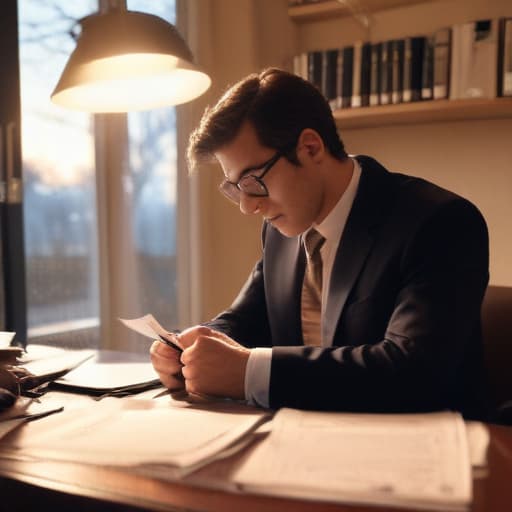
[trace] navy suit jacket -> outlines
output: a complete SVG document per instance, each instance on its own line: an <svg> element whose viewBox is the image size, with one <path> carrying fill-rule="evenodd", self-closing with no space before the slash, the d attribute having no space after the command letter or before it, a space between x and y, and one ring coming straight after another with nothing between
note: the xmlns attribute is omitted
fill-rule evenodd
<svg viewBox="0 0 512 512"><path fill-rule="evenodd" d="M305 258L299 237L286 238L268 223L263 228L263 254L233 305L208 324L250 347L273 347L270 386L270 406L352 411L397 412L455 409L472 418L483 418L483 364L480 317L481 304L488 281L488 235L485 221L475 206L465 199L419 178L389 172L371 157L357 156L362 172L357 193L334 261L323 322L323 337L333 345L325 348L303 346L300 309L301 288L305 267Z"/></svg>

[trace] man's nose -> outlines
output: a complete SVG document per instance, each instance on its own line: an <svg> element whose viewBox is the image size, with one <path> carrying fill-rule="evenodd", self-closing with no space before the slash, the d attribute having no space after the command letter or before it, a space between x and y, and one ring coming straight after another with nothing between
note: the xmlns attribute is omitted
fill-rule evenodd
<svg viewBox="0 0 512 512"><path fill-rule="evenodd" d="M260 209L260 205L262 198L258 196L253 196L243 193L245 192L240 192L240 202L239 204L240 210L243 214L247 215L259 213Z"/></svg>

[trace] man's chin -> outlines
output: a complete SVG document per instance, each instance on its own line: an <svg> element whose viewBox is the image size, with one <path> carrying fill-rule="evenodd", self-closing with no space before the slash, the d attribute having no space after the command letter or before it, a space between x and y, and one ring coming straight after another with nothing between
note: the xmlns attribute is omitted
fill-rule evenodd
<svg viewBox="0 0 512 512"><path fill-rule="evenodd" d="M276 229L284 236L289 238L293 238L298 236L307 231L307 228L303 229L296 227L287 226L283 224L279 225L273 225L275 229Z"/></svg>

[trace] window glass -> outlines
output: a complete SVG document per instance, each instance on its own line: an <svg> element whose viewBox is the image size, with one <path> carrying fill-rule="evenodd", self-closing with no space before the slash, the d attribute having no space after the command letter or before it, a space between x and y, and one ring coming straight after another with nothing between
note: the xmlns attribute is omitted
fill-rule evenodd
<svg viewBox="0 0 512 512"><path fill-rule="evenodd" d="M22 143L24 190L24 226L27 278L27 291L29 339L47 341L65 339L67 343L93 346L98 343L99 308L95 168L93 121L92 115L68 111L50 103L50 95L75 44L70 34L79 19L98 10L97 0L19 0L20 75L22 111Z"/></svg>
<svg viewBox="0 0 512 512"><path fill-rule="evenodd" d="M128 129L130 169L133 186L131 191L132 195L133 213L132 222L138 268L138 282L139 305L141 313L150 311L167 328L177 327L176 250L176 199L177 177L176 146L176 117L174 108L161 108L143 112L133 112L128 114ZM175 24L175 1L127 0L128 9L156 15L171 23Z"/></svg>

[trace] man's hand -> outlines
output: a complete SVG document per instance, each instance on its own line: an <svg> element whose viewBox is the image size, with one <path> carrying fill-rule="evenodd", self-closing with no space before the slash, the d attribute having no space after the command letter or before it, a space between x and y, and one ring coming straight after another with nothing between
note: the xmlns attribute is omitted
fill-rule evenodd
<svg viewBox="0 0 512 512"><path fill-rule="evenodd" d="M180 359L181 354L176 350L157 340L153 342L150 348L150 356L152 364L160 379L163 385L172 391L177 391L185 388L183 376L181 372L182 366Z"/></svg>
<svg viewBox="0 0 512 512"><path fill-rule="evenodd" d="M245 393L244 385L245 379L245 371L250 352L250 350L242 346L224 334L204 326L197 326L189 329L180 334L179 341L184 350L181 355L182 373L185 379L185 387L188 392L226 397L236 399L245 399Z"/></svg>

